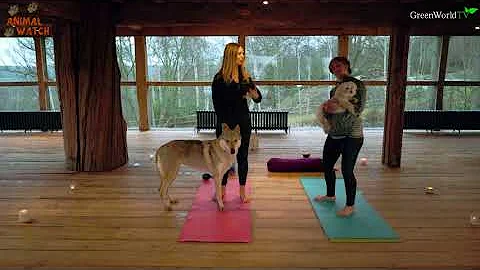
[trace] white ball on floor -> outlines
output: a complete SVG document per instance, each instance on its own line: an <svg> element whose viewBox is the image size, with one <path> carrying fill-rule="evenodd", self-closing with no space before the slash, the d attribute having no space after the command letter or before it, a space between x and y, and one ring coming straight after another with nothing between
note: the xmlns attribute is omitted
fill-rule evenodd
<svg viewBox="0 0 480 270"><path fill-rule="evenodd" d="M476 226L480 226L480 217L475 213L471 213L470 217L470 221L471 225Z"/></svg>
<svg viewBox="0 0 480 270"><path fill-rule="evenodd" d="M28 210L27 209L23 209L19 211L18 217L18 221L22 223L28 223L32 222L32 219L30 214Z"/></svg>
<svg viewBox="0 0 480 270"><path fill-rule="evenodd" d="M360 165L365 166L368 164L368 159L366 158L361 158L360 161Z"/></svg>

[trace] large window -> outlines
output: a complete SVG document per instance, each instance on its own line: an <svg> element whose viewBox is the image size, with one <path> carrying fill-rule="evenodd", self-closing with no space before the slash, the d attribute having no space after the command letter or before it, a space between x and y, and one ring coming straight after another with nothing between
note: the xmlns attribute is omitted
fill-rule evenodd
<svg viewBox="0 0 480 270"><path fill-rule="evenodd" d="M459 81L480 81L480 36L455 36L450 38L447 62L446 76L446 80Z"/></svg>
<svg viewBox="0 0 480 270"><path fill-rule="evenodd" d="M0 82L6 83L7 85L0 87L0 110L11 110L16 111L35 110L39 110L38 90L38 86L32 86L37 80L35 49L33 38L8 38L2 37L0 40ZM22 82L26 85L17 85ZM8 83L17 83L10 85Z"/></svg>
<svg viewBox="0 0 480 270"><path fill-rule="evenodd" d="M256 80L283 80L292 81L329 80L333 79L328 70L328 66L330 59L337 55L337 37L329 36L248 36L246 39L246 50L247 68Z"/></svg>
<svg viewBox="0 0 480 270"><path fill-rule="evenodd" d="M232 42L237 42L238 38L229 36L203 37L180 37L147 37L146 40L149 94L149 121L151 127L194 127L196 119L196 110L213 110L211 103L211 81L220 68L224 49L226 44ZM185 86L183 82L193 82L193 85Z"/></svg>
<svg viewBox="0 0 480 270"><path fill-rule="evenodd" d="M444 110L480 110L480 86L446 86L444 90L444 94L443 99Z"/></svg>
<svg viewBox="0 0 480 270"><path fill-rule="evenodd" d="M139 124L139 113L136 89L136 86L125 85L126 82L136 82L135 47L134 37L130 36L122 36L120 37L116 37L116 47L117 61L121 76L121 92L122 114L129 128L138 128Z"/></svg>
<svg viewBox="0 0 480 270"><path fill-rule="evenodd" d="M46 37L45 40L45 51L47 68L47 72L48 80L52 82L56 81L55 63L54 46L54 42L52 37Z"/></svg>
<svg viewBox="0 0 480 270"><path fill-rule="evenodd" d="M29 37L21 38L8 38L2 37L0 40L0 82L32 82L37 81L35 47L33 38Z"/></svg>
<svg viewBox="0 0 480 270"><path fill-rule="evenodd" d="M135 74L135 54L134 37L130 36L124 36L120 37L116 37L116 46L117 60L119 67L121 75L121 81L123 82L132 81L136 81Z"/></svg>
<svg viewBox="0 0 480 270"><path fill-rule="evenodd" d="M439 65L440 60L441 38L434 36L412 36L410 39L408 60L407 75L408 80L417 81L434 81L438 79Z"/></svg>
<svg viewBox="0 0 480 270"><path fill-rule="evenodd" d="M365 107L362 115L364 122L364 127L374 127L376 128L384 126L385 110L386 90L386 86L367 86L367 98Z"/></svg>
<svg viewBox="0 0 480 270"><path fill-rule="evenodd" d="M47 108L50 110L56 111L60 111L60 103L59 98L58 91L56 86L49 86L47 90Z"/></svg>
<svg viewBox="0 0 480 270"><path fill-rule="evenodd" d="M4 87L0 87L0 110L19 111L32 111L30 110L39 111L38 87L36 86L8 86Z"/></svg>
<svg viewBox="0 0 480 270"><path fill-rule="evenodd" d="M432 110L436 109L436 98L438 77L440 64L441 48L441 37L435 36L411 36L410 39L407 72L407 80L412 83L406 88L405 110ZM422 85L429 82L432 85Z"/></svg>
<svg viewBox="0 0 480 270"><path fill-rule="evenodd" d="M390 40L388 36L349 36L349 58L352 70L352 76L365 81L379 81L384 85L378 86L370 85L366 84L367 92L367 98L365 107L362 115L364 122L364 127L384 127L385 108L386 88L385 82L388 75L388 70L389 50Z"/></svg>
<svg viewBox="0 0 480 270"><path fill-rule="evenodd" d="M447 58L447 62L444 82L440 82L438 75L440 73L439 66L441 54L441 37L419 36L410 37L410 43L408 67L408 80L411 82L406 91L406 106L405 110L431 110L439 108L446 110L470 110L479 108L480 98L479 87L474 85L471 81L480 81L480 37L476 36L453 36L449 38ZM437 92L439 87L443 87L443 95L442 100L437 100ZM455 81L455 87L449 84Z"/></svg>
<svg viewBox="0 0 480 270"><path fill-rule="evenodd" d="M46 110L60 110L59 105L58 94L55 85L55 70L54 59L53 38L47 37L43 40L39 40L45 44L44 51L46 58L45 67L47 74L47 80L41 86L37 75L37 65L36 52L44 48L36 48L34 38L30 37L14 37L10 38L2 37L0 40L0 82L2 85L0 88L0 110L12 110L19 111L40 110L40 97L39 93L40 89L45 89L46 103Z"/></svg>
<svg viewBox="0 0 480 270"><path fill-rule="evenodd" d="M262 102L257 104L252 101L250 105L251 110L280 110L289 112L289 124L291 127L312 126L317 126L315 118L315 114L316 110L320 104L329 98L330 87L329 86L287 85L269 86L266 85L261 87L262 96L263 96Z"/></svg>
<svg viewBox="0 0 480 270"><path fill-rule="evenodd" d="M251 110L280 110L289 112L289 123L291 127L317 126L315 115L317 107L324 101L328 99L331 86L326 86L324 81L334 80L328 69L329 61L337 54L338 40L337 36L246 36L246 48L247 68L259 85L263 98L260 104L250 103ZM305 85L304 81L312 83Z"/></svg>
<svg viewBox="0 0 480 270"><path fill-rule="evenodd" d="M139 111L137 98L136 87L134 86L121 86L122 111L124 119L126 122L128 127L130 128L139 127Z"/></svg>
<svg viewBox="0 0 480 270"><path fill-rule="evenodd" d="M436 105L436 86L422 86L418 85L416 86L407 86L406 90L405 111L414 110L434 110Z"/></svg>
<svg viewBox="0 0 480 270"><path fill-rule="evenodd" d="M149 121L152 127L165 127L169 128L182 127L193 127L196 123L196 110L213 110L213 107L211 97L211 86L188 86L184 87L178 86L149 86Z"/></svg>
<svg viewBox="0 0 480 270"><path fill-rule="evenodd" d="M147 80L156 82L211 81L220 68L224 48L227 43L232 42L237 42L237 37L175 37L146 37L148 72Z"/></svg>
<svg viewBox="0 0 480 270"><path fill-rule="evenodd" d="M349 50L348 54L352 69L352 76L362 80L378 80L383 81L387 80L389 52L389 36L350 36L349 41Z"/></svg>

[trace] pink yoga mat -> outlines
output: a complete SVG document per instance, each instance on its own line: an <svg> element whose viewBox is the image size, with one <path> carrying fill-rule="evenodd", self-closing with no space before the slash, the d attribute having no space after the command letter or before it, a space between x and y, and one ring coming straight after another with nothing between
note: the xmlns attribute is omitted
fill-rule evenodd
<svg viewBox="0 0 480 270"><path fill-rule="evenodd" d="M251 241L252 224L251 219L250 203L241 203L239 195L239 186L238 179L229 179L227 186L226 195L224 201L224 211L220 212L217 207L217 203L212 200L214 192L214 179L207 181L203 181L197 192L196 197L191 209L188 214L179 239L180 242L236 242L247 243ZM247 193L249 194L250 188L247 180Z"/></svg>

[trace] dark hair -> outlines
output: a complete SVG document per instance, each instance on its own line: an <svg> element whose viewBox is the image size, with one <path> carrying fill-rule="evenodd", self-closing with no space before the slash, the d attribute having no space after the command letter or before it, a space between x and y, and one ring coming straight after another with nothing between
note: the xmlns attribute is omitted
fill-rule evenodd
<svg viewBox="0 0 480 270"><path fill-rule="evenodd" d="M335 62L339 62L347 66L348 72L350 74L352 73L350 64L349 60L345 57L341 56L337 56L332 59L329 64L329 70L332 74L333 73L332 68L332 64Z"/></svg>

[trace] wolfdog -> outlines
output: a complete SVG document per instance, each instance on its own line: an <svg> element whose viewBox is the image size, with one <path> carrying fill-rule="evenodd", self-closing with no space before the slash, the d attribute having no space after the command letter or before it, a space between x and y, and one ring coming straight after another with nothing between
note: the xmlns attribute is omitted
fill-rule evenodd
<svg viewBox="0 0 480 270"><path fill-rule="evenodd" d="M221 182L223 176L231 166L235 160L235 158L241 143L240 128L238 124L233 130L226 124L222 122L222 133L217 139L209 140L174 140L167 143L158 148L155 155L155 161L160 177L160 196L163 204L166 210L172 210L171 204L179 202L168 194L168 189L177 176L179 169L182 164L197 170L210 172L213 176L216 186L216 199L219 211L223 211L224 207L221 189Z"/></svg>

